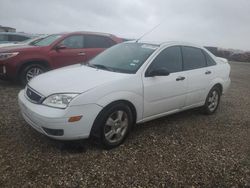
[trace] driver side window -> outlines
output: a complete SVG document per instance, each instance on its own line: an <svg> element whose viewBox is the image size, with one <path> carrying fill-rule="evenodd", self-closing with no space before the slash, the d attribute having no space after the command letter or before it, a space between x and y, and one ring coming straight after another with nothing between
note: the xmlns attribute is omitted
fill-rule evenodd
<svg viewBox="0 0 250 188"><path fill-rule="evenodd" d="M178 46L172 46L174 47L169 47L160 52L160 53L153 61L149 67L147 71L147 72L158 69L164 69L168 71L170 73L178 72L182 71L182 61L181 48Z"/></svg>
<svg viewBox="0 0 250 188"><path fill-rule="evenodd" d="M82 35L72 35L74 36L70 36L65 39L60 43L68 48L72 48L75 49L80 48L84 48L84 36Z"/></svg>

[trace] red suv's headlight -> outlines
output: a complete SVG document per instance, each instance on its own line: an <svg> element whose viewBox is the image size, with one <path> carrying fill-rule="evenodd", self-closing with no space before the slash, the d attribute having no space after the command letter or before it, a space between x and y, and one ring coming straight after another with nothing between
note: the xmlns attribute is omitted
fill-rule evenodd
<svg viewBox="0 0 250 188"><path fill-rule="evenodd" d="M19 52L9 52L7 53L3 52L5 53L0 53L0 60L5 60L13 57L19 54Z"/></svg>

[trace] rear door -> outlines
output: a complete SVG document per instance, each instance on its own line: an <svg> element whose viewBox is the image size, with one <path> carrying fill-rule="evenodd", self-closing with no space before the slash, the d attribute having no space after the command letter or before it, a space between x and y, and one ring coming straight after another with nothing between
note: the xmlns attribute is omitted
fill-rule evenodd
<svg viewBox="0 0 250 188"><path fill-rule="evenodd" d="M182 61L181 48L178 46L173 46L165 49L156 57L148 68L146 72L154 70L164 69L171 73L167 76L160 76L148 77L143 74L144 96L144 118L180 109L184 106L185 102L186 92L187 88L187 84L186 73L182 71Z"/></svg>
<svg viewBox="0 0 250 188"><path fill-rule="evenodd" d="M84 47L84 36L82 35L72 35L67 37L56 46L62 46L66 47L62 49L57 49L55 48L50 51L50 56L54 66L56 66L53 68L56 68L74 64L81 63L86 61L86 55Z"/></svg>
<svg viewBox="0 0 250 188"><path fill-rule="evenodd" d="M209 76L212 72L208 70L206 63L206 59L202 49L188 46L182 46L183 62L183 66L185 74L186 73L188 82L187 97L186 99L185 106L188 107L202 103L205 99L206 95L206 90L209 84L210 80L210 76Z"/></svg>
<svg viewBox="0 0 250 188"><path fill-rule="evenodd" d="M85 35L84 45L85 49L86 57L86 61L87 61L91 59L106 49L116 44L112 39L107 36L91 35Z"/></svg>

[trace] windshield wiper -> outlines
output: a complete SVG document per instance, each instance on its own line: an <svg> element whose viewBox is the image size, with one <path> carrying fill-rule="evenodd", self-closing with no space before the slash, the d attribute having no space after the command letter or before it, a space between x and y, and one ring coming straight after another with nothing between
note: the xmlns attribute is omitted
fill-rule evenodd
<svg viewBox="0 0 250 188"><path fill-rule="evenodd" d="M88 62L87 66L99 69L106 70L110 71L115 72L114 69L111 68L104 65L98 64L89 64Z"/></svg>

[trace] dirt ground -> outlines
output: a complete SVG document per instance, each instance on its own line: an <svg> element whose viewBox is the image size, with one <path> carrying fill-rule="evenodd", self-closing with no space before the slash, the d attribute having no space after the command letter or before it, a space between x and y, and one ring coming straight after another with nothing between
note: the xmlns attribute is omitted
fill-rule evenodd
<svg viewBox="0 0 250 188"><path fill-rule="evenodd" d="M221 104L216 114L209 116L202 115L197 109L191 110L136 126L134 131L130 135L123 145L115 149L108 151L103 150L89 141L73 142L66 143L52 140L38 133L27 125L21 117L17 103L17 95L20 87L12 83L0 81L0 187L170 187L186 186L191 187L250 187L250 63L231 63L232 71L231 75L232 83L229 92L222 97Z"/></svg>

